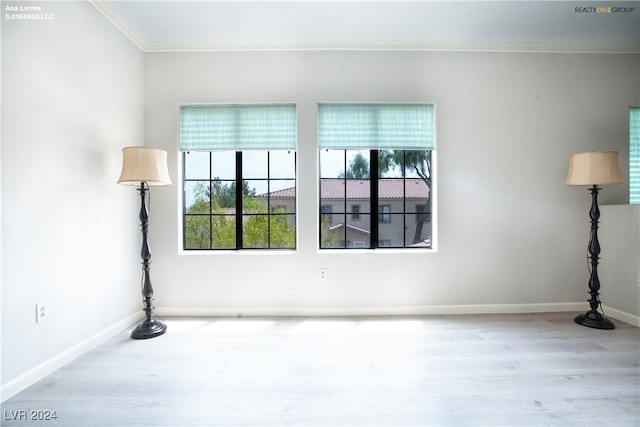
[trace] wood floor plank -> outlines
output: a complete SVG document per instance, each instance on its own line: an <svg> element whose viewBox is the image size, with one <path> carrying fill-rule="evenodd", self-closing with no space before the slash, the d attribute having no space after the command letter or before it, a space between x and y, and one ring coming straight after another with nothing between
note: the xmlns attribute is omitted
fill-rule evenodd
<svg viewBox="0 0 640 427"><path fill-rule="evenodd" d="M0 423L4 426L121 426L562 426L640 426L640 329L618 322L614 331L598 331L574 324L572 313L503 315L327 318L168 318L168 334L149 340L130 340L128 329L3 403ZM30 410L55 411L57 419L48 421L19 420L14 415Z"/></svg>

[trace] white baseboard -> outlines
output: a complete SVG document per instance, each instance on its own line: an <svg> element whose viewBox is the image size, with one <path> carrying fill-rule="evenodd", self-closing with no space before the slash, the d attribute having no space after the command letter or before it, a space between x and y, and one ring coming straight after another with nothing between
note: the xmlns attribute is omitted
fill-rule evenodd
<svg viewBox="0 0 640 427"><path fill-rule="evenodd" d="M606 306L603 306L603 310L606 316L623 322L639 328L640 328L640 316L633 315L610 307Z"/></svg>
<svg viewBox="0 0 640 427"><path fill-rule="evenodd" d="M550 312L573 312L586 311L588 308L583 301L579 303L550 303L528 304L497 304L475 305L435 305L380 307L280 307L158 307L155 312L162 316L218 316L222 317L263 316L356 316L379 315L424 315L481 314L535 313Z"/></svg>
<svg viewBox="0 0 640 427"><path fill-rule="evenodd" d="M63 366L107 340L127 327L137 322L144 317L141 313L137 312L97 333L78 344L59 354L39 365L31 369L0 387L0 401L3 402Z"/></svg>

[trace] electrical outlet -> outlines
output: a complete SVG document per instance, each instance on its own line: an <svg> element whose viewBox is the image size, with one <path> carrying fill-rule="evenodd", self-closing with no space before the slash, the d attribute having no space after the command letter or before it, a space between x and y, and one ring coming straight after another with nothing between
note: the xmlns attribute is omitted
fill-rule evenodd
<svg viewBox="0 0 640 427"><path fill-rule="evenodd" d="M640 288L640 274L638 274L638 285Z"/></svg>
<svg viewBox="0 0 640 427"><path fill-rule="evenodd" d="M46 321L48 318L48 304L46 303L40 303L36 304L36 323L40 323Z"/></svg>
<svg viewBox="0 0 640 427"><path fill-rule="evenodd" d="M319 276L320 280L326 280L327 278L327 269L325 268L320 268L319 271Z"/></svg>

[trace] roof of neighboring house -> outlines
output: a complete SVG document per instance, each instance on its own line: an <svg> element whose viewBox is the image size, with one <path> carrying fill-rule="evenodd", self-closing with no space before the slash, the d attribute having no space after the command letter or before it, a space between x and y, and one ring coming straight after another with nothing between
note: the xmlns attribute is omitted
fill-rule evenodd
<svg viewBox="0 0 640 427"><path fill-rule="evenodd" d="M402 179L380 179L378 182L378 195L379 199L398 199L403 198L410 199L423 199L429 196L429 188L423 180L418 178L410 178L403 181ZM345 199L345 179L322 179L321 184L322 193L320 199ZM370 191L369 180L348 179L346 184L347 190L346 198L350 199L370 199ZM295 188L288 188L282 190L274 191L269 195L273 198L295 198ZM269 194L262 194L257 197L267 197Z"/></svg>
<svg viewBox="0 0 640 427"><path fill-rule="evenodd" d="M370 234L370 231L357 227L356 227L349 224L346 225L347 229L353 230L364 234ZM345 227L345 223L341 223L329 227L330 232L331 231L343 228Z"/></svg>
<svg viewBox="0 0 640 427"><path fill-rule="evenodd" d="M296 188L294 187L290 187L292 188L288 188L271 192L270 194L268 193L260 194L256 196L258 197L265 198L270 195L273 198L295 198L295 192Z"/></svg>

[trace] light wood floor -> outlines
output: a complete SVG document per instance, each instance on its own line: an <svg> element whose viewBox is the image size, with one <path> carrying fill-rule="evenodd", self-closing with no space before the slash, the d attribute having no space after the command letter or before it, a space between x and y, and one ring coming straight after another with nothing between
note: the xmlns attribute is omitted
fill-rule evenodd
<svg viewBox="0 0 640 427"><path fill-rule="evenodd" d="M640 329L618 322L614 331L600 331L573 324L573 313L547 314L456 316L326 318L169 318L167 335L149 340L130 340L127 330L2 404L2 425L13 426L288 426L640 426ZM56 410L57 420L39 422L6 420L17 410Z"/></svg>

